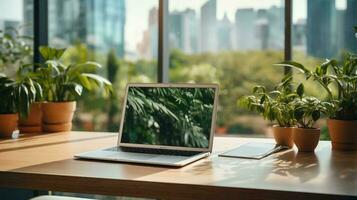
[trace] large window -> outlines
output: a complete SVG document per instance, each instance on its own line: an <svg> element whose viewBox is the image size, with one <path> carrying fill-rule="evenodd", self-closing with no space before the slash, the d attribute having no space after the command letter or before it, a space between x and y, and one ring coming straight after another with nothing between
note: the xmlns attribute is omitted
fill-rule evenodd
<svg viewBox="0 0 357 200"><path fill-rule="evenodd" d="M169 0L15 0L11 1L0 1L0 28L5 30L8 25L15 26L25 24L20 33L42 39L48 37L40 42L55 47L68 49L63 59L64 63L90 61L99 62L104 67L99 73L113 82L115 93L113 98L106 100L94 94L88 94L78 101L78 107L74 130L117 131L119 124L125 85L129 82L156 82L164 80L175 83L190 82L201 83L214 82L219 83L221 88L216 132L228 134L246 134L262 136L269 135L266 122L260 117L237 107L237 100L240 96L250 93L254 85L265 85L270 89L284 76L283 69L271 65L286 59L292 59L312 67L326 58L340 58L346 50L357 52L357 48L352 27L357 24L357 0L237 0L233 1L223 0ZM322 95L319 86L308 82L306 91L311 94ZM34 10L42 8L39 4L47 8L46 12L40 12L38 19L34 20ZM34 30L48 30L33 32L33 26L38 28ZM296 76L296 81L301 78ZM292 4L292 12L289 11Z"/></svg>
<svg viewBox="0 0 357 200"><path fill-rule="evenodd" d="M99 72L113 83L115 93L113 98L106 100L93 94L89 94L82 98L78 103L78 110L75 121L75 129L80 130L87 130L118 131L120 114L122 107L122 99L124 95L124 88L127 82L157 82L157 77L158 19L158 0L104 0L48 0L48 24L49 46L58 47L68 48L63 60L65 63L78 62L84 62L88 60L98 62L103 66L103 70Z"/></svg>
<svg viewBox="0 0 357 200"><path fill-rule="evenodd" d="M263 136L270 133L266 130L267 125L261 117L238 108L237 100L240 96L250 93L255 84L267 85L269 89L282 78L283 72L282 68L273 67L272 64L282 61L284 57L284 4L280 0L251 1L239 0L235 1L215 0L187 1L181 1L170 0L169 5L169 24L170 74L169 78L171 82L191 82L200 83L215 82L220 84L220 101L216 132L226 134L253 134Z"/></svg>

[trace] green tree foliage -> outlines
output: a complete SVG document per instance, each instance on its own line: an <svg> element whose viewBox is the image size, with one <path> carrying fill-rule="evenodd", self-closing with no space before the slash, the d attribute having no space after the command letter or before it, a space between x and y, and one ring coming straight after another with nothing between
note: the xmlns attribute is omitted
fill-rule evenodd
<svg viewBox="0 0 357 200"><path fill-rule="evenodd" d="M129 88L125 122L123 138L125 142L145 144L184 146L191 147L208 147L211 124L211 119L213 110L214 94L214 90L209 88L205 89L189 88L184 90L175 88Z"/></svg>

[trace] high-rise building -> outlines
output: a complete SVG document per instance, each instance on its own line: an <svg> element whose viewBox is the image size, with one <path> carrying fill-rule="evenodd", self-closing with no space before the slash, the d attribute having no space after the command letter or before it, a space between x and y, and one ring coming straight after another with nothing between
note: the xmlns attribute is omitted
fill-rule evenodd
<svg viewBox="0 0 357 200"><path fill-rule="evenodd" d="M23 34L29 36L33 36L33 24L34 18L33 20L34 14L34 10L33 6L34 4L34 0L23 0L23 21L24 25L25 25L23 30Z"/></svg>
<svg viewBox="0 0 357 200"><path fill-rule="evenodd" d="M149 13L148 24L148 28L143 32L143 36L141 42L137 44L137 50L139 54L140 58L150 59L157 58L158 54L158 8L154 7L150 9Z"/></svg>
<svg viewBox="0 0 357 200"><path fill-rule="evenodd" d="M114 49L117 55L121 57L124 56L125 51L124 40L124 32L126 17L125 0L80 0L76 1L70 0L58 0L54 1L49 1L48 8L48 13L49 21L48 25L50 42L58 46L67 46L76 42L82 42L87 44L90 48L100 52L107 52L111 49ZM24 13L25 19L33 19L29 16L33 15L33 0L24 0Z"/></svg>
<svg viewBox="0 0 357 200"><path fill-rule="evenodd" d="M226 13L225 12L223 19L219 21L218 20L217 29L218 33L217 34L217 46L218 50L229 50L233 49L233 40L232 35L233 29L233 25L228 18Z"/></svg>
<svg viewBox="0 0 357 200"><path fill-rule="evenodd" d="M200 41L200 50L203 52L215 52L217 49L217 28L216 30L217 23L217 5L216 0L208 0L201 8L201 15L200 22L201 20Z"/></svg>
<svg viewBox="0 0 357 200"><path fill-rule="evenodd" d="M295 50L300 50L298 51L306 52L306 19L299 19L297 22L292 25L292 45L293 45Z"/></svg>
<svg viewBox="0 0 357 200"><path fill-rule="evenodd" d="M354 29L353 27L357 25L357 1L355 0L347 0L347 4L345 16L345 28L343 29L345 34L345 45L347 49L354 52L355 53L357 53L357 38L356 40L355 35Z"/></svg>
<svg viewBox="0 0 357 200"><path fill-rule="evenodd" d="M336 55L337 52L336 47L336 40L335 40L337 32L336 31L336 15L335 0L309 0L307 6L307 54L313 56L323 58L329 58Z"/></svg>
<svg viewBox="0 0 357 200"><path fill-rule="evenodd" d="M235 27L236 35L235 33L236 48L240 50L251 50L257 48L255 34L255 22L257 17L255 11L251 8L246 8L244 9L237 9L236 13L235 14Z"/></svg>
<svg viewBox="0 0 357 200"><path fill-rule="evenodd" d="M268 40L268 44L267 44L269 49L280 50L282 50L284 47L284 7L280 6L281 7L275 6L271 6L267 11L267 21L269 28L268 33L269 37Z"/></svg>
<svg viewBox="0 0 357 200"><path fill-rule="evenodd" d="M184 11L175 11L169 14L169 26L170 34L169 32L170 44L170 48L177 48L187 53L193 53L197 52L198 45L197 42L198 26L198 22L195 11L191 9L187 9Z"/></svg>

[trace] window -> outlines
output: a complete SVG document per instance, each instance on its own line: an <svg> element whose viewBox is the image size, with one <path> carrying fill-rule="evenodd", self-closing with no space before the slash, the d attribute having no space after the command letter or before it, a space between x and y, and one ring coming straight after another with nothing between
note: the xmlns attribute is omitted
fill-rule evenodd
<svg viewBox="0 0 357 200"><path fill-rule="evenodd" d="M186 0L175 1L171 0L169 4L169 30L170 64L169 78L171 82L193 82L200 83L215 82L220 84L220 102L216 132L234 134L252 134L263 136L268 133L266 129L266 123L261 117L238 108L237 100L240 96L250 93L254 85L259 84L265 85L272 89L273 85L283 77L283 69L271 65L284 60L284 4L280 1L271 0L259 1L251 1L239 0L235 1L213 0L190 1Z"/></svg>
<svg viewBox="0 0 357 200"><path fill-rule="evenodd" d="M32 38L33 34L33 0L14 0L12 1L0 1L0 28L3 32L1 33L1 39L6 34L10 35L13 38L17 38L15 43L12 42L11 46L13 47L11 51L20 54L19 58L25 57L19 61L15 63L11 61L6 62L0 61L0 73L4 73L11 77L15 76L15 73L20 63L26 63L32 61L32 50L33 42ZM1 41L5 43L0 43L1 49L1 53L5 57L17 57L13 54L9 55L5 52L10 52L10 50L4 46L9 46L8 41ZM30 36L28 37L23 37L21 36Z"/></svg>
<svg viewBox="0 0 357 200"><path fill-rule="evenodd" d="M124 93L124 89L127 82L157 82L157 70L158 0L86 0L82 1L78 0L49 0L48 5L48 26L49 46L68 48L63 59L65 63L78 62L84 62L88 60L98 62L103 66L103 70L99 72L113 83L115 93L114 98L109 100L109 106L107 100L92 94L88 94L78 102L76 119L74 130L85 130L92 131L97 130L118 131L120 114Z"/></svg>

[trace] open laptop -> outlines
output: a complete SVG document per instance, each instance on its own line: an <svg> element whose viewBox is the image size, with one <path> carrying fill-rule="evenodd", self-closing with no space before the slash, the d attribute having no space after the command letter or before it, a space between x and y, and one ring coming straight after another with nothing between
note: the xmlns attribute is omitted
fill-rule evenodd
<svg viewBox="0 0 357 200"><path fill-rule="evenodd" d="M76 158L102 160L172 166L183 166L207 156L211 153L212 149L214 130L218 97L218 85L214 84L205 84L201 85L195 84L127 84L117 146L88 152L75 155Z"/></svg>

